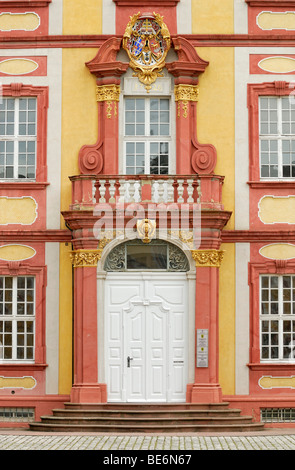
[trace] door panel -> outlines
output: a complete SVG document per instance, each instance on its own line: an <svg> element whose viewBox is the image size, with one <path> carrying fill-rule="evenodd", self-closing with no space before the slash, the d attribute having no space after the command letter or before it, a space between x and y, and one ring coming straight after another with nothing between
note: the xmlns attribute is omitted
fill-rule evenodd
<svg viewBox="0 0 295 470"><path fill-rule="evenodd" d="M124 320L125 332L125 336L123 340L125 344L126 370L125 372L127 385L126 392L126 397L127 401L145 401L145 393L144 395L145 387L145 307L142 305L136 306L133 310L131 305L130 310L125 310ZM127 357L130 356L130 361L127 365Z"/></svg>
<svg viewBox="0 0 295 470"><path fill-rule="evenodd" d="M166 401L166 393L167 387L166 383L167 369L167 359L166 355L167 343L167 312L162 312L159 305L146 306L146 331L147 335L146 339L147 363L147 375L148 379L147 400L152 401Z"/></svg>

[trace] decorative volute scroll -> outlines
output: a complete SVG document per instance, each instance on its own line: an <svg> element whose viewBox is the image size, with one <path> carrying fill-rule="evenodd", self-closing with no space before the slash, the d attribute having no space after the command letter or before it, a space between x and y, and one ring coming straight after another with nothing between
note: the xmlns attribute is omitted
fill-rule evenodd
<svg viewBox="0 0 295 470"><path fill-rule="evenodd" d="M99 104L99 118L98 141L93 145L85 145L80 149L79 156L79 169L82 174L91 174L95 175L102 172L104 165L104 161L106 158L104 144L106 130L104 130L103 121L104 116L108 119L110 127L116 131L116 125L114 126L112 117L116 119L116 103L120 89L120 76L125 73L128 68L128 63L117 61L117 54L120 50L122 42L120 38L112 37L107 40L103 43L94 59L86 63L86 65L90 71L96 78L97 87L96 92L96 97ZM110 154L113 150L109 147Z"/></svg>
<svg viewBox="0 0 295 470"><path fill-rule="evenodd" d="M198 85L198 76L205 71L209 63L200 58L196 50L189 41L181 37L176 37L171 40L179 60L166 64L167 71L175 77L175 96L178 106L178 117L187 121L183 126L183 130L187 129L187 136L182 136L185 140L190 139L191 143L190 158L190 165L193 171L198 174L210 174L214 173L217 158L215 146L208 144L199 144L196 134L196 121L197 117L196 112L196 105L200 91ZM186 157L177 157L183 161ZM181 123L177 128L181 130ZM182 151L180 147L178 154Z"/></svg>

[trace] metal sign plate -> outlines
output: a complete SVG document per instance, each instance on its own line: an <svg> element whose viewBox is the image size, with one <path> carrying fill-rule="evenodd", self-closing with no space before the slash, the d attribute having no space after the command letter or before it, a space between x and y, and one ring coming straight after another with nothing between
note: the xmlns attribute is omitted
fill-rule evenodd
<svg viewBox="0 0 295 470"><path fill-rule="evenodd" d="M196 361L197 367L201 368L202 367L208 367L208 329L197 329L197 334L196 355Z"/></svg>

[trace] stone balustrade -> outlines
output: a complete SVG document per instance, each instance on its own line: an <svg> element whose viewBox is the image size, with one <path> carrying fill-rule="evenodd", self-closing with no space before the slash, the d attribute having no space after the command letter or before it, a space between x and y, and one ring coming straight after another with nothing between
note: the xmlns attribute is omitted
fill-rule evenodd
<svg viewBox="0 0 295 470"><path fill-rule="evenodd" d="M215 175L199 175L195 174L189 175L100 175L78 175L70 177L72 184L72 199L71 210L91 210L95 204L119 204L142 203L191 204L198 203L207 208L220 208L221 200L221 189L223 181L222 177Z"/></svg>

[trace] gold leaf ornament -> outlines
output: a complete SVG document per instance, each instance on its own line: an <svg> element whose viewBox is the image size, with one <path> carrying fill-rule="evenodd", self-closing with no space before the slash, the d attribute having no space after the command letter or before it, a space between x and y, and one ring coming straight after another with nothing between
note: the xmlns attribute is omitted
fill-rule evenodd
<svg viewBox="0 0 295 470"><path fill-rule="evenodd" d="M191 250L192 256L196 263L196 267L220 267L222 261L224 256L224 252L223 251L215 250Z"/></svg>
<svg viewBox="0 0 295 470"><path fill-rule="evenodd" d="M131 17L123 36L123 47L126 51L130 60L129 66L134 70L134 74L145 87L148 93L150 91L152 83L154 83L159 76L162 76L162 70L165 65L165 59L170 48L171 43L171 39L169 31L161 15L155 13L151 14L146 14L141 16L140 12Z"/></svg>

